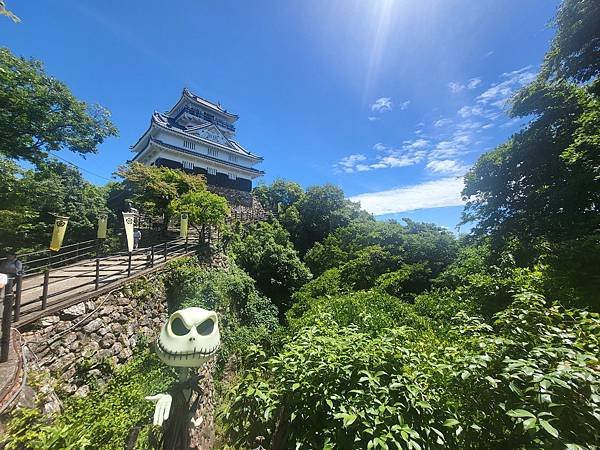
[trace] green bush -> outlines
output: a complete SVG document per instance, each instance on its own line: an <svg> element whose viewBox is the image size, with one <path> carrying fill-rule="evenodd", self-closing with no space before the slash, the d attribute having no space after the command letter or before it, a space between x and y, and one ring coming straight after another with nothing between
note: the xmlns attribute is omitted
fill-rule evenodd
<svg viewBox="0 0 600 450"><path fill-rule="evenodd" d="M255 354L254 365L229 392L226 403L220 411L219 419L229 443L241 447L255 445L258 436L265 436L267 448L459 448L463 449L552 448L592 448L600 440L600 368L599 363L600 317L594 314L547 305L538 294L520 293L508 309L496 315L492 326L465 314L456 316L454 326L442 337L404 327L389 329L375 336L354 325L342 327L326 319L314 326L300 329L276 356L268 358L259 352Z"/></svg>
<svg viewBox="0 0 600 450"><path fill-rule="evenodd" d="M290 307L292 294L312 278L312 274L300 259L289 238L289 234L276 220L273 223L265 222L259 222L248 227L245 233L232 241L229 247L237 264L255 280L257 289L271 299L282 314Z"/></svg>
<svg viewBox="0 0 600 450"><path fill-rule="evenodd" d="M398 271L385 273L378 277L375 284L376 288L396 297L400 297L407 300L412 300L415 295L428 289L430 285L430 280L431 270L423 264L416 263L414 264L403 264Z"/></svg>
<svg viewBox="0 0 600 450"><path fill-rule="evenodd" d="M151 420L154 407L153 403L144 399L145 396L167 391L171 384L177 380L175 373L148 350L143 350L128 363L117 370L111 380L104 386L94 390L85 398L72 397L66 400L62 413L55 417L44 416L36 409L19 409L8 425L8 438L6 442L6 449L23 450L102 449L122 449L130 430L137 426L142 427L136 448L148 448L148 437L151 427Z"/></svg>
<svg viewBox="0 0 600 450"><path fill-rule="evenodd" d="M315 324L324 323L334 320L338 326L343 327L352 325L356 326L366 334L377 335L386 328L393 328L405 325L422 330L426 329L431 324L424 318L416 313L411 305L394 296L376 291L360 291L333 296L311 299L294 305L287 315L290 333L292 334L304 327L309 327Z"/></svg>
<svg viewBox="0 0 600 450"><path fill-rule="evenodd" d="M342 286L341 281L340 270L336 268L337 269L328 269L319 276L304 285L296 292L292 296L295 309L299 304L309 299L338 294L348 290Z"/></svg>
<svg viewBox="0 0 600 450"><path fill-rule="evenodd" d="M274 346L277 339L274 335L279 326L277 307L256 289L254 280L232 262L227 270L210 270L199 265L195 258L187 258L171 264L165 276L165 284L170 312L183 308L195 306L217 311L219 317L222 345L219 355L219 366L222 368L226 360L232 355L243 354L251 344L260 344L268 348Z"/></svg>

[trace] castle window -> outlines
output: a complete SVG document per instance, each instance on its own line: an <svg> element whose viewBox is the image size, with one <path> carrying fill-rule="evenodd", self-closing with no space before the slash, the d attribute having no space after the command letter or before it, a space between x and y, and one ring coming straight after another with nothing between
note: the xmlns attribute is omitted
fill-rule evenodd
<svg viewBox="0 0 600 450"><path fill-rule="evenodd" d="M218 157L219 155L219 154L218 150L210 148L208 148L208 154L209 156Z"/></svg>
<svg viewBox="0 0 600 450"><path fill-rule="evenodd" d="M228 175L229 179L234 180L238 179L237 178L236 174L230 172L229 174L228 172Z"/></svg>
<svg viewBox="0 0 600 450"><path fill-rule="evenodd" d="M208 167L207 170L208 174L211 175L216 175L217 171L215 168Z"/></svg>
<svg viewBox="0 0 600 450"><path fill-rule="evenodd" d="M190 141L184 140L183 142L183 146L191 150L195 150L195 143Z"/></svg>
<svg viewBox="0 0 600 450"><path fill-rule="evenodd" d="M229 155L229 161L232 162L236 163L238 160L237 156L235 155Z"/></svg>
<svg viewBox="0 0 600 450"><path fill-rule="evenodd" d="M193 163L189 161L183 160L182 163L184 169L194 170L194 165Z"/></svg>

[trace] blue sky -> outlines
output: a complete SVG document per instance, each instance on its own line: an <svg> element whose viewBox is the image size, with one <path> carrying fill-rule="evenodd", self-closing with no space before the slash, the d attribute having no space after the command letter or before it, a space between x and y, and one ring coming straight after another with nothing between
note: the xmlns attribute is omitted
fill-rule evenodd
<svg viewBox="0 0 600 450"><path fill-rule="evenodd" d="M504 111L507 97L534 76L553 33L547 26L559 1L539 0L369 0L214 2L184 1L104 1L62 0L30 2L12 0L6 5L23 19L19 25L0 17L0 43L20 55L42 59L48 71L68 84L79 98L108 107L121 134L103 143L98 154L83 159L64 151L60 155L87 170L84 174L91 182L104 184L116 167L132 157L129 148L147 128L152 111L166 111L177 101L184 86L238 114L237 138L247 149L264 156L265 183L282 176L306 186L330 182L340 185L351 199L360 200L364 208L383 217L410 217L454 228L460 216L461 175L484 152L505 140L521 125L508 119Z"/></svg>

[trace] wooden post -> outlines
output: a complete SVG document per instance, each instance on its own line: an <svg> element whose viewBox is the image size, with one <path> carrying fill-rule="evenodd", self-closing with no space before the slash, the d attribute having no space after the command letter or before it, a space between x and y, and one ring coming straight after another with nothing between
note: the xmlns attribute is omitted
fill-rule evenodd
<svg viewBox="0 0 600 450"><path fill-rule="evenodd" d="M154 263L154 255L155 251L154 249L154 245L151 246L151 250L150 257L151 255L150 262L150 267L153 267Z"/></svg>
<svg viewBox="0 0 600 450"><path fill-rule="evenodd" d="M167 260L167 241L165 241L164 244L163 253L165 263Z"/></svg>
<svg viewBox="0 0 600 450"><path fill-rule="evenodd" d="M95 279L95 290L97 290L99 289L99 285L100 267L100 259L98 258L96 258L96 263L95 274L96 272Z"/></svg>
<svg viewBox="0 0 600 450"><path fill-rule="evenodd" d="M49 277L49 268L45 270L44 275L43 289L41 301L42 301L42 310L47 308L47 303L48 291Z"/></svg>
<svg viewBox="0 0 600 450"><path fill-rule="evenodd" d="M20 318L20 311L22 291L22 285L23 277L21 273L16 276L16 291L14 305L14 322L18 322Z"/></svg>
<svg viewBox="0 0 600 450"><path fill-rule="evenodd" d="M132 276L131 275L131 270L132 256L132 252L129 252L128 257L128 277Z"/></svg>
<svg viewBox="0 0 600 450"><path fill-rule="evenodd" d="M13 286L13 281L10 277L5 287L0 293L3 294L3 312L1 332L0 358L0 362L5 362L8 360L10 349L11 323L12 319L12 308L13 296L12 292Z"/></svg>

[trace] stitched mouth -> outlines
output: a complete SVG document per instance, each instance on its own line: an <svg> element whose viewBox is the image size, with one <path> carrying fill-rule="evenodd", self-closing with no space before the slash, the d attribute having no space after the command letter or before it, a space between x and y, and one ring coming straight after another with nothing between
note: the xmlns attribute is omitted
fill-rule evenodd
<svg viewBox="0 0 600 450"><path fill-rule="evenodd" d="M163 354L173 359L187 359L196 357L201 356L209 356L213 354L217 351L218 345L208 349L202 348L198 349L196 348L191 352L181 352L175 351L175 352L168 350L161 342L158 338L156 342L158 350Z"/></svg>

